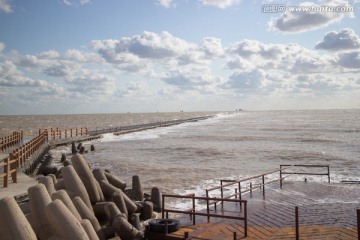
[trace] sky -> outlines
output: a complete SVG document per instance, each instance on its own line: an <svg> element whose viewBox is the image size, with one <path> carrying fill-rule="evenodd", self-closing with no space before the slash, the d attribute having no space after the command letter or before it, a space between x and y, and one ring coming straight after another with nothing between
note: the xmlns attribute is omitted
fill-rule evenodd
<svg viewBox="0 0 360 240"><path fill-rule="evenodd" d="M204 111L232 111L236 109L257 110L342 109L360 108L360 0L318 0L314 1L274 0L50 0L0 0L0 115L153 112Z"/></svg>

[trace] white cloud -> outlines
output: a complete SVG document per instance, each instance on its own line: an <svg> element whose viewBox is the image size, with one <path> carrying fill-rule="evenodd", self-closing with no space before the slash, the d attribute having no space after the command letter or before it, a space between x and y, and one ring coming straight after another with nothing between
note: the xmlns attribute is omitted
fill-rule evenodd
<svg viewBox="0 0 360 240"><path fill-rule="evenodd" d="M360 40L359 36L355 33L353 29L349 28L344 28L346 29L343 29L339 32L333 31L326 33L323 40L322 41L317 43L315 47L317 49L322 49L332 51L339 51L344 50L359 49L360 47Z"/></svg>
<svg viewBox="0 0 360 240"><path fill-rule="evenodd" d="M116 87L115 84L115 80L112 76L100 73L101 72L85 69L75 75L65 79L68 84L68 88L71 92L75 92L83 94L90 97L94 99L103 98L101 97L112 95L114 92Z"/></svg>
<svg viewBox="0 0 360 240"><path fill-rule="evenodd" d="M221 77L215 76L212 74L210 69L206 67L188 67L190 68L185 68L170 72L166 78L165 76L162 80L166 83L177 87L183 90L198 90L211 91L214 87L223 85L224 81Z"/></svg>
<svg viewBox="0 0 360 240"><path fill-rule="evenodd" d="M176 69L180 66L195 64L210 64L212 60L224 57L224 51L220 39L210 37L204 38L198 45L173 36L167 32L163 32L159 34L152 32L144 32L143 34L130 37L124 37L118 40L111 39L107 40L97 40L92 42L92 46L104 60L120 69L127 71L149 73L152 66L157 65L161 65L171 69Z"/></svg>
<svg viewBox="0 0 360 240"><path fill-rule="evenodd" d="M205 5L209 5L224 9L231 6L238 4L241 1L239 0L201 0L201 3Z"/></svg>
<svg viewBox="0 0 360 240"><path fill-rule="evenodd" d="M318 4L311 2L303 2L298 6L294 6L294 8L303 8L297 11L289 11L289 5L287 11L278 18L271 19L268 23L270 30L277 31L292 33L298 33L325 27L333 23L341 21L344 17L352 17L355 15L351 12L329 11L325 11L311 10L311 8L317 9L322 6L333 7L350 7L347 0L323 0Z"/></svg>
<svg viewBox="0 0 360 240"><path fill-rule="evenodd" d="M172 0L157 0L158 4L166 8L170 8L172 4Z"/></svg>
<svg viewBox="0 0 360 240"><path fill-rule="evenodd" d="M327 55L320 55L315 51L304 48L296 44L267 44L254 40L243 40L243 41L236 43L229 47L227 51L236 57L228 61L227 66L231 69L251 70L254 68L260 68L264 70L275 69L279 71L286 71L294 73L303 72L309 73L324 72L328 71L330 67L333 68L332 63L335 58Z"/></svg>
<svg viewBox="0 0 360 240"><path fill-rule="evenodd" d="M10 61L6 61L2 63L0 63L0 86L7 87L48 87L49 85L46 81L40 80L35 80L28 77L24 76L22 72L19 71L14 63Z"/></svg>
<svg viewBox="0 0 360 240"><path fill-rule="evenodd" d="M258 69L254 69L254 70L246 72L237 72L230 76L228 84L230 88L235 89L244 90L244 91L257 89L261 87L262 83L265 79L265 75L263 71Z"/></svg>
<svg viewBox="0 0 360 240"><path fill-rule="evenodd" d="M339 54L338 59L336 63L343 67L351 69L360 69L360 51L356 51L354 52L348 52Z"/></svg>
<svg viewBox="0 0 360 240"><path fill-rule="evenodd" d="M70 6L74 4L74 2L77 2L77 0L63 0L64 4L68 5ZM82 5L90 2L90 0L79 0L78 2Z"/></svg>
<svg viewBox="0 0 360 240"><path fill-rule="evenodd" d="M10 13L13 12L12 6L11 6L7 0L0 0L0 12Z"/></svg>
<svg viewBox="0 0 360 240"><path fill-rule="evenodd" d="M133 97L140 98L152 96L152 93L146 88L148 88L144 81L137 81L135 82L127 82L126 88L120 89L115 93L117 95L115 96L122 97L131 98Z"/></svg>

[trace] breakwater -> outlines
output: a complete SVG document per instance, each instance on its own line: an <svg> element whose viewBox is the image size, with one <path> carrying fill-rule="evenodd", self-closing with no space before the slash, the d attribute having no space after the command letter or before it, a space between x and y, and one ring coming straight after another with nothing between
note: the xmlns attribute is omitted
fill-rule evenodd
<svg viewBox="0 0 360 240"><path fill-rule="evenodd" d="M0 166L3 173L0 177L4 187L8 187L8 178L10 177L15 184L17 181L16 175L19 168L27 174L32 174L38 166L38 165L48 151L62 145L67 145L71 143L89 141L100 138L102 134L109 133L113 133L116 135L156 128L159 127L165 127L179 124L187 122L194 122L206 119L213 116L209 115L206 116L184 119L154 122L150 123L130 125L100 129L89 131L86 127L82 128L68 129L51 128L47 129L39 129L39 135L34 138L23 145L20 145L23 140L23 130L19 133L15 132L11 135L2 139L2 147L6 148L15 146L16 148L6 157L0 160Z"/></svg>

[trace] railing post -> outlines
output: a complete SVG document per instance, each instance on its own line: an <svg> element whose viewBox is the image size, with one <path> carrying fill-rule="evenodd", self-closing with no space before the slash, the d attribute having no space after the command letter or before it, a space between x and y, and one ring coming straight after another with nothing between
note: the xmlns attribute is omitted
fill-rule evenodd
<svg viewBox="0 0 360 240"><path fill-rule="evenodd" d="M8 185L8 173L9 171L8 172L9 167L8 169L9 165L8 163L9 161L9 157L8 157L4 159L4 178L3 187L7 187Z"/></svg>
<svg viewBox="0 0 360 240"><path fill-rule="evenodd" d="M250 182L250 195L252 198L252 182Z"/></svg>
<svg viewBox="0 0 360 240"><path fill-rule="evenodd" d="M239 195L238 199L240 200L240 208L242 204L241 200L242 198L241 193L242 195L241 190L241 183L239 180L238 185L238 189Z"/></svg>
<svg viewBox="0 0 360 240"><path fill-rule="evenodd" d="M220 180L221 184L221 189L220 187L221 191L221 197L223 200L224 195L223 197L223 182L221 181ZM221 200L222 207L223 209L223 206L224 202L222 201Z"/></svg>
<svg viewBox="0 0 360 240"><path fill-rule="evenodd" d="M360 240L360 209L357 209L357 228L358 236L358 240Z"/></svg>
<svg viewBox="0 0 360 240"><path fill-rule="evenodd" d="M166 196L162 195L162 219L164 219L164 215L165 203L165 197Z"/></svg>
<svg viewBox="0 0 360 240"><path fill-rule="evenodd" d="M282 165L280 165L280 188L282 189L283 182L282 181Z"/></svg>
<svg viewBox="0 0 360 240"><path fill-rule="evenodd" d="M263 196L265 196L265 177L266 176L262 175L262 182L263 192Z"/></svg>
<svg viewBox="0 0 360 240"><path fill-rule="evenodd" d="M209 198L208 200L209 196L209 193L207 189L206 191L207 205L207 211L208 217L207 215L208 222L210 222L210 218L209 213L210 212L209 205Z"/></svg>
<svg viewBox="0 0 360 240"><path fill-rule="evenodd" d="M328 183L330 183L330 168L331 167L327 166L328 174Z"/></svg>
<svg viewBox="0 0 360 240"><path fill-rule="evenodd" d="M296 206L295 209L295 224L296 236L296 240L299 240L299 219L298 210L298 206Z"/></svg>
<svg viewBox="0 0 360 240"><path fill-rule="evenodd" d="M244 220L245 218L244 223L244 227L245 237L249 236L248 235L248 233L247 229L248 231L247 222L247 201L244 201Z"/></svg>
<svg viewBox="0 0 360 240"><path fill-rule="evenodd" d="M193 210L192 210L194 214L195 212L195 193L192 197ZM193 225L197 224L196 223L195 216L197 215L193 214Z"/></svg>

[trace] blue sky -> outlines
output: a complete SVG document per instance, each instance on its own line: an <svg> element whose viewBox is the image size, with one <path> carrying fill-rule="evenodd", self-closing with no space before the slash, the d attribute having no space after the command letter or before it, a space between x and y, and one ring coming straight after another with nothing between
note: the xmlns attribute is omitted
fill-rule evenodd
<svg viewBox="0 0 360 240"><path fill-rule="evenodd" d="M213 111L243 109L254 110L360 108L360 41L359 0L327 0L307 1L261 0L251 1L241 0L80 0L0 0L0 114L42 114L132 112ZM332 11L319 11L321 6L333 7ZM268 10L285 6L285 10ZM297 11L291 11L290 7L298 7Z"/></svg>

